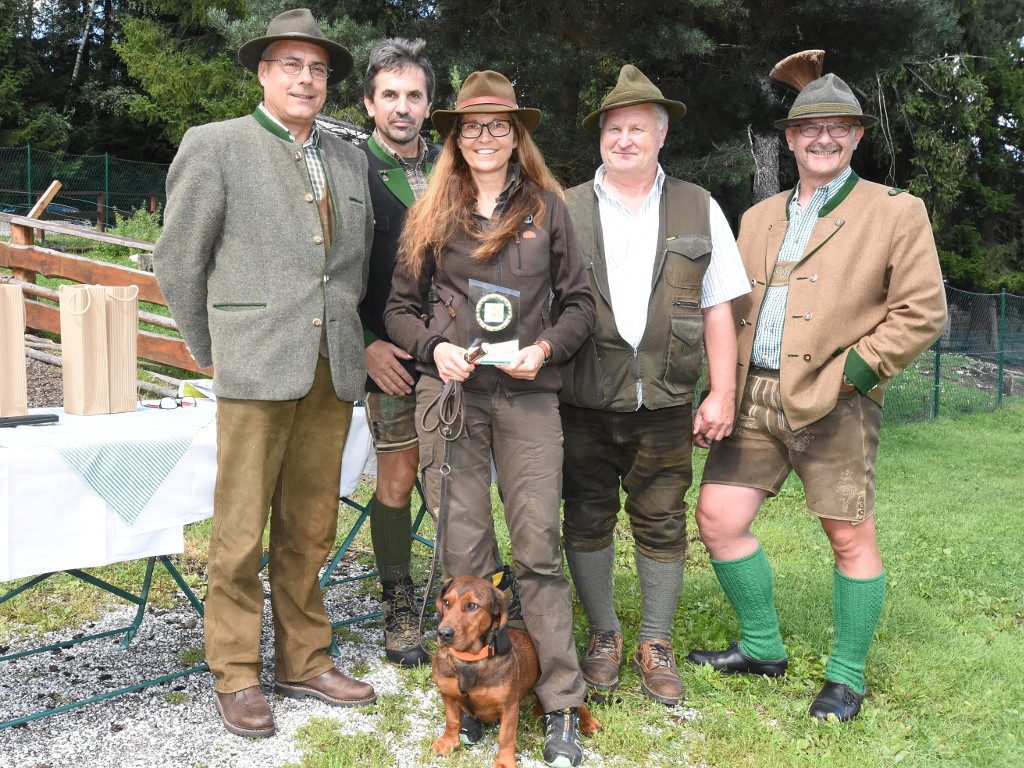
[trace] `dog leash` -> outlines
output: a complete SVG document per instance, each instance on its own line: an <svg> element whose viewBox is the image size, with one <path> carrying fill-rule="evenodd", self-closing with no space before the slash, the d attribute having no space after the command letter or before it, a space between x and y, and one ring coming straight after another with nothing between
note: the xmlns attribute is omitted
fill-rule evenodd
<svg viewBox="0 0 1024 768"><path fill-rule="evenodd" d="M423 600L420 610L418 632L422 635L426 608L437 574L441 551L443 547L448 507L448 494L451 471L450 458L452 443L461 436L465 427L464 400L461 382L452 379L445 383L440 393L427 407L421 419L421 425L425 432L439 432L444 442L444 447L440 472L439 504L435 526L435 543ZM431 414L435 414L431 422Z"/></svg>

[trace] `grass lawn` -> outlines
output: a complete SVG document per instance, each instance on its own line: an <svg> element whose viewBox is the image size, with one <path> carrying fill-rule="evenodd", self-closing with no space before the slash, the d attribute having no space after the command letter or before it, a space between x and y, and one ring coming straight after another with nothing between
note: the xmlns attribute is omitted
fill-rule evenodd
<svg viewBox="0 0 1024 768"><path fill-rule="evenodd" d="M1001 411L885 428L878 466L878 525L890 586L878 636L867 665L868 699L854 724L816 723L805 712L820 686L832 635L830 550L817 522L806 513L799 484L792 481L764 509L755 528L774 567L779 614L791 669L782 680L728 678L684 665L681 669L687 692L686 708L667 709L640 696L637 675L626 669L616 704L594 708L605 729L584 743L596 755L589 765L785 767L796 766L1024 766L1024 621L1022 536L1019 523L1024 505L1019 466L1024 430L1024 406L1016 405ZM494 735L477 748L458 750L450 760L433 759L429 742L441 732L443 716L426 669L402 672L408 695L386 695L377 706L373 733L344 734L333 721L313 720L301 730L302 768L394 765L394 745L412 746L419 764L463 768L492 765ZM675 647L680 660L690 647L722 647L737 635L736 621L714 577L693 525L684 592L675 624ZM94 594L61 577L48 589L31 592L0 608L0 639L11 632L74 625L99 609ZM626 635L627 654L637 638L639 594L630 546L621 546L617 559L616 596ZM190 527L183 569L190 580L201 581L208 523ZM541 724L524 709L518 755L540 759ZM138 582L142 564L130 563L101 570L100 575L126 587ZM173 583L158 574L153 587L156 601L172 600ZM577 644L585 643L584 620L577 614ZM369 531L356 542L367 557ZM628 529L620 524L621 542L628 543ZM698 479L703 455L696 457Z"/></svg>

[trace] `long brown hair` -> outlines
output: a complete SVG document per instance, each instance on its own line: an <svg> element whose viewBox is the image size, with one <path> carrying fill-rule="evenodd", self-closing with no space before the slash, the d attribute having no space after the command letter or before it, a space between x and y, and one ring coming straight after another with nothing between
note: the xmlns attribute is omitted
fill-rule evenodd
<svg viewBox="0 0 1024 768"><path fill-rule="evenodd" d="M463 233L478 242L471 257L479 261L486 261L498 253L517 232L523 221L531 214L537 223L543 220L546 210L542 190L562 195L562 187L551 173L528 131L514 113L509 113L518 143L511 160L519 160L521 177L530 182L523 185L502 213L496 227L484 232L474 222L472 212L477 190L469 168L458 145L459 124L455 124L447 137L425 193L409 210L399 246L398 257L400 264L418 278L428 259L438 259L445 245Z"/></svg>

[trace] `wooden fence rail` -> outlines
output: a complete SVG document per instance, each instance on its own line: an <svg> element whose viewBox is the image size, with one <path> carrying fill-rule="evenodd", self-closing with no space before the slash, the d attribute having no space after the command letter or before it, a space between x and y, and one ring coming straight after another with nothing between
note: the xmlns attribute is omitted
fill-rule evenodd
<svg viewBox="0 0 1024 768"><path fill-rule="evenodd" d="M56 291L36 284L38 276L68 279L78 283L117 286L136 285L139 292L139 300L165 306L166 301L153 275L145 271L99 262L36 245L35 230L63 233L90 240L121 245L140 251L152 252L154 244L101 233L94 230L28 217L0 214L0 220L10 222L11 238L9 243L0 242L0 268L10 268L14 281L21 282L26 298L26 321L28 327L60 334L59 308L33 299L41 298L56 300ZM189 371L212 375L212 369L198 367L181 338L138 330L138 354L142 358ZM172 319L140 311L141 322L176 331L177 327Z"/></svg>

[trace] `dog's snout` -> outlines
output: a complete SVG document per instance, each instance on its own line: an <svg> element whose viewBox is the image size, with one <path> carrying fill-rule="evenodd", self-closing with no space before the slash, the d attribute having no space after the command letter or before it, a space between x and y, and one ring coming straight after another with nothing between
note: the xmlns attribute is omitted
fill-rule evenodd
<svg viewBox="0 0 1024 768"><path fill-rule="evenodd" d="M439 627L437 634L440 639L449 644L454 638L455 634L455 630L451 627Z"/></svg>

